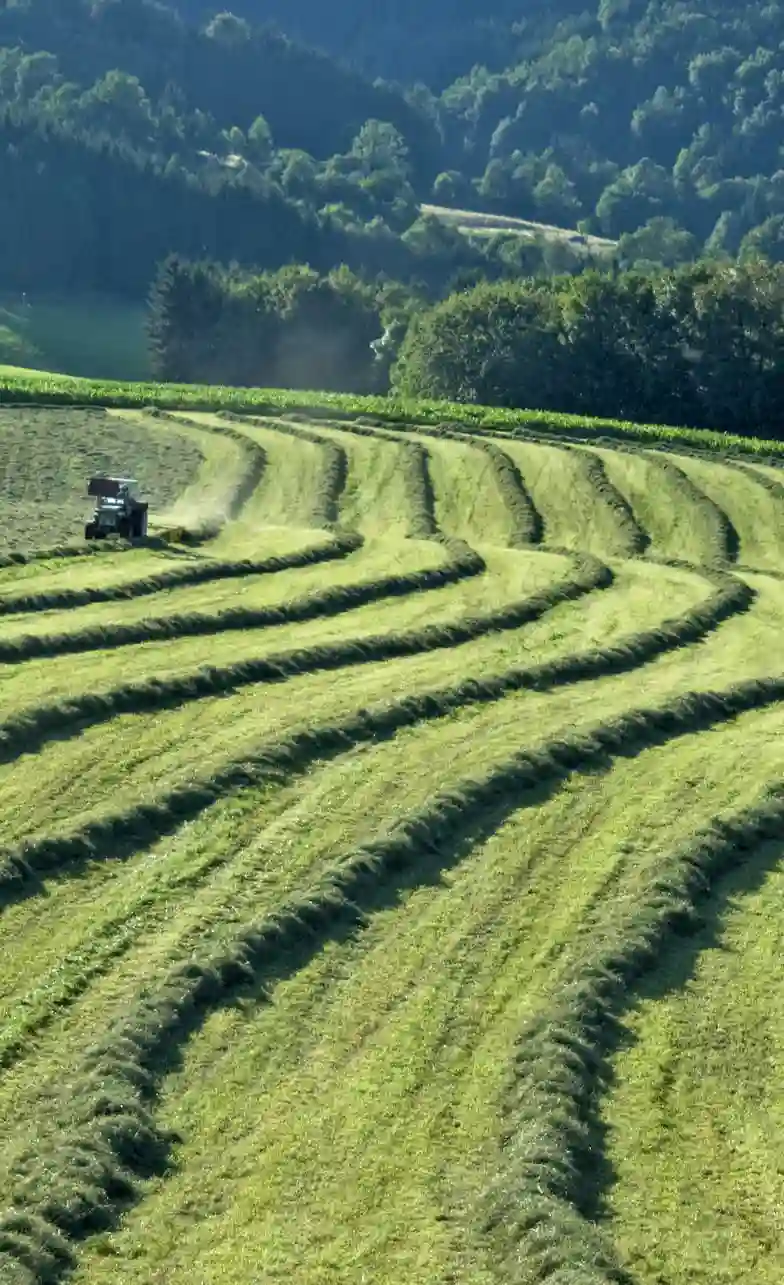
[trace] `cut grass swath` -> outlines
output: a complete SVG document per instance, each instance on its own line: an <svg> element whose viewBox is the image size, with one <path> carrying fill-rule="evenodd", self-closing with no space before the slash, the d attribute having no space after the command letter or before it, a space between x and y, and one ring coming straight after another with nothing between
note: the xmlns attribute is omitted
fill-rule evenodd
<svg viewBox="0 0 784 1285"><path fill-rule="evenodd" d="M305 441L317 446L323 453L325 461L322 485L320 489L320 507L315 519L317 524L327 529L336 529L340 522L340 500L346 485L348 477L349 465L347 453L340 445L303 427L284 423L279 421L270 426L294 439ZM249 437L231 430L236 435L250 441Z"/></svg>
<svg viewBox="0 0 784 1285"><path fill-rule="evenodd" d="M594 942L588 958L565 981L545 1013L526 1025L520 1033L508 1097L508 1131L504 1146L502 1171L487 1198L487 1230L496 1232L509 1285L568 1280L576 1285L631 1285L631 1279L615 1258L612 1247L594 1220L593 1193L596 1182L597 1107L607 1079L607 1056L615 1048L618 1018L632 1005L635 986L656 964L672 940L693 933L699 925L699 908L721 876L750 858L757 847L784 834L784 784L777 783L761 793L758 803L717 821L670 855L662 864L643 901L620 919L614 932Z"/></svg>
<svg viewBox="0 0 784 1285"><path fill-rule="evenodd" d="M513 629L534 621L560 603L577 599L595 590L608 588L613 582L613 575L605 565L586 555L571 555L577 573L546 589L491 612L447 624L284 653L222 667L206 667L184 677L130 683L101 694L91 694L34 708L0 724L0 762L40 747L49 738L70 731L74 735L87 726L103 722L123 713L139 713L172 708L193 700L213 696L253 684L281 682L296 675L415 655L458 645L491 633Z"/></svg>
<svg viewBox="0 0 784 1285"><path fill-rule="evenodd" d="M167 550L178 544L192 546L204 543L213 538L217 531L216 527L195 531L182 527L161 530L155 535L132 543L118 538L111 538L98 542L59 545L49 548L14 551L0 555L0 569L28 566L40 562L56 561L62 559L90 557L129 552L135 549L148 551Z"/></svg>
<svg viewBox="0 0 784 1285"><path fill-rule="evenodd" d="M304 966L329 939L361 930L375 908L381 886L388 895L417 869L424 849L444 868L465 852L467 840L481 832L486 817L492 829L507 815L526 805L526 795L556 790L569 776L682 735L723 723L748 710L760 709L784 699L784 677L774 677L715 692L692 692L659 708L632 710L581 734L557 738L536 749L519 751L482 778L468 780L393 827L387 835L354 850L301 896L284 905L274 917L245 925L227 948L207 950L176 966L155 993L140 996L133 1010L85 1058L81 1078L68 1089L68 1114L53 1142L19 1163L9 1209L0 1218L0 1261L18 1282L54 1281L72 1264L75 1245L86 1236L113 1225L120 1210L136 1197L139 1181L165 1168L172 1137L155 1126L154 1095L175 1054L212 1011L252 983L270 986ZM614 953L589 980L595 986L619 962ZM657 890L664 896L671 919L676 888L664 881ZM576 1276L581 1285L605 1285L600 1276ZM537 1228L535 1214L520 1218L523 1231ZM561 1190L564 1168L553 1164L553 1183ZM543 1280L551 1259L544 1254L538 1277ZM634 959L642 952L637 940Z"/></svg>
<svg viewBox="0 0 784 1285"><path fill-rule="evenodd" d="M452 440L481 450L491 462L496 485L511 519L510 548L522 548L542 542L544 526L543 521L515 463L491 438L501 440L505 435L463 431L460 427L441 424L427 425L392 421L388 423L363 417L357 422L336 421L331 425L342 432L359 433L373 436L380 440L393 440L408 445L409 450L420 450L428 458L427 449L419 442L411 439L412 433L440 440ZM431 503L434 507L433 486L429 485ZM243 416L231 416L242 420Z"/></svg>
<svg viewBox="0 0 784 1285"><path fill-rule="evenodd" d="M413 515L408 535L412 539L435 539L440 535L435 513L435 500L426 448L420 443L373 432L370 427L355 423L342 422L335 426L342 432L353 433L357 435L397 441L402 450L402 466L406 494ZM294 433L301 437L307 432L305 439L323 446L326 442L334 446L325 436L294 427L302 417L292 415L265 419L222 412L220 417L236 423L258 423L275 431ZM350 466L344 451L346 478L339 477L341 495L344 490ZM333 499L331 511L337 511L337 501Z"/></svg>
<svg viewBox="0 0 784 1285"><path fill-rule="evenodd" d="M727 515L721 508L693 483L691 479L669 458L665 458L662 452L656 452L654 457L659 467L666 472L672 486L682 496L685 502L697 508L706 527L710 532L711 542L715 550L715 562L733 562L737 560L740 544L738 534Z"/></svg>
<svg viewBox="0 0 784 1285"><path fill-rule="evenodd" d="M30 659L127 646L147 642L186 637L209 636L232 630L258 629L328 617L387 598L401 597L408 594L435 590L481 574L487 569L481 556L457 543L448 547L453 556L444 566L406 574L391 575L369 582L335 586L277 606L262 608L228 608L215 614L195 613L148 618L135 623L91 627L64 634L30 634L0 642L0 663L16 663Z"/></svg>
<svg viewBox="0 0 784 1285"><path fill-rule="evenodd" d="M418 425L391 425L387 429L366 425L361 431L370 432L382 440L391 438L406 444L406 433L415 428L424 435L454 440L481 450L491 462L496 485L511 519L511 534L509 545L513 548L522 548L541 542L543 535L543 519L538 511L517 467L508 455L489 439L465 432L460 432L441 425L425 430ZM419 442L408 441L409 450L418 450L427 454L426 448ZM359 431L357 425L340 424L341 431ZM401 436L394 436L390 429L404 430ZM431 502L434 503L431 484L430 488Z"/></svg>
<svg viewBox="0 0 784 1285"><path fill-rule="evenodd" d="M730 616L749 609L755 595L745 583L717 574L719 586L712 598L662 626L621 640L618 644L561 657L536 666L510 669L485 681L471 678L449 687L438 688L362 711L334 724L300 732L261 747L257 754L229 764L187 787L179 787L153 804L141 806L89 824L74 834L28 841L0 853L0 905L35 893L40 876L109 854L115 858L135 851L140 843L155 841L224 796L244 787L289 777L305 770L315 761L345 752L347 748L384 737L426 721L436 720L469 705L491 703L515 692L551 690L574 682L630 671L671 649L697 642ZM28 715L4 728L6 755L11 755L15 737L23 737L35 715ZM48 729L42 726L38 734L43 737Z"/></svg>
<svg viewBox="0 0 784 1285"><path fill-rule="evenodd" d="M363 542L359 535L352 533L337 535L333 540L287 554L260 560L224 561L206 558L200 561L115 586L89 587L25 594L10 594L0 598L0 615L11 615L60 609L75 608L90 604L103 603L150 596L165 590L215 581L267 574L308 566L345 557L359 549Z"/></svg>

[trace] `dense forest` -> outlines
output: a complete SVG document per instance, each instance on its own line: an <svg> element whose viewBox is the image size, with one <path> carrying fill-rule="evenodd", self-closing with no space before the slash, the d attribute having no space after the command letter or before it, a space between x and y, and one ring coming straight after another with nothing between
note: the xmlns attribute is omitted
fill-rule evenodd
<svg viewBox="0 0 784 1285"><path fill-rule="evenodd" d="M703 247L735 255L746 237L776 255L781 240L784 192L781 126L784 85L784 5L757 1L740 7L723 0L542 0L453 0L413 0L369 6L358 0L327 7L315 0L265 0L264 12L301 39L313 42L367 75L382 76L404 87L405 97L436 124L440 138L439 173L432 177L445 203L460 202L570 226L582 221L589 230L616 238L656 221L641 257L688 259ZM204 0L184 0L192 15L204 15ZM256 0L235 0L242 13L258 11Z"/></svg>
<svg viewBox="0 0 784 1285"><path fill-rule="evenodd" d="M593 278L596 267L651 275L683 265L784 260L784 7L756 0L742 11L720 0L599 0L595 10L563 0L449 0L324 4L302 0L232 0L233 12L216 12L215 0L6 0L0 11L0 293L92 290L142 300L169 256L222 265L228 280L261 279L297 263L328 281L341 265L373 293L403 290L413 311L488 282ZM462 229L422 210L428 204L515 217L573 230L576 236ZM599 260L582 238L603 235L616 248Z"/></svg>
<svg viewBox="0 0 784 1285"><path fill-rule="evenodd" d="M339 4L327 5L314 0L249 0L231 0L236 13L254 21L263 10L264 17L301 42L321 48L370 77L381 77L404 84L422 83L439 92L479 63L498 71L507 65L509 49L521 49L520 31L537 19L540 23L553 8L546 0L496 0L490 5L484 0L378 0L371 6L360 0L340 0ZM180 0L180 10L198 22L207 20L214 7L210 0Z"/></svg>
<svg viewBox="0 0 784 1285"><path fill-rule="evenodd" d="M307 258L417 274L399 240L410 230L420 260L434 249L455 268L484 273L484 254L421 224L419 205L431 201L573 227L618 239L621 261L673 264L707 254L764 252L775 259L784 240L784 174L780 125L784 88L784 7L753 4L741 12L720 0L600 0L595 14L563 1L530 0L523 15L513 0L364 5L354 0L327 7L310 0L268 0L262 11L287 30L259 24L257 0L235 0L236 16L197 0L166 6L151 0L7 0L0 16L0 107L3 111L0 190L26 206L60 189L63 163L78 184L84 177L104 229L116 219L110 196L96 188L96 150L107 160L105 188L124 188L130 210L137 190L146 217L154 175L161 178L156 206L169 251L193 252L180 210L202 192L221 206L221 232L205 241L205 253L269 267L283 207L308 245ZM271 230L248 243L248 199L262 206L255 226ZM301 252L294 233L281 246L281 263ZM529 260L511 260L510 272L541 266L528 245ZM335 231L360 240L351 250ZM563 271L564 259L543 269Z"/></svg>
<svg viewBox="0 0 784 1285"><path fill-rule="evenodd" d="M440 163L441 133L437 119L394 87L373 82L317 51L224 12L197 26L176 11L146 0L17 0L0 14L0 291L94 289L143 297L159 261L173 251L268 268L298 259L322 268L345 262L368 274L384 273L426 285L437 293L487 277L584 267L586 257L565 247L508 236L468 238L419 212L422 196L429 196Z"/></svg>

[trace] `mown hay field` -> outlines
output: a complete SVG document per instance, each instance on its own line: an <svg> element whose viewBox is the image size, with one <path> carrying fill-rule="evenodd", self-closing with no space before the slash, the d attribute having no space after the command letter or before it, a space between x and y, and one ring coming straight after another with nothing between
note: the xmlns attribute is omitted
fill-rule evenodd
<svg viewBox="0 0 784 1285"><path fill-rule="evenodd" d="M184 434L167 436L152 431L142 422L111 420L100 410L58 411L36 408L0 409L0 513L2 517L1 551L57 545L67 541L83 528L92 502L87 500L87 480L92 474L109 473L137 477L156 509L168 509L176 498L194 482L205 461L198 442Z"/></svg>
<svg viewBox="0 0 784 1285"><path fill-rule="evenodd" d="M5 459L0 506L0 1272L2 1284L253 1285L405 1285L779 1283L784 1267L782 881L784 842L784 494L776 459L698 450L699 439L590 441L520 430L309 413L25 407L0 410ZM96 467L138 476L152 501L156 536L137 548L109 544L83 557L84 479Z"/></svg>

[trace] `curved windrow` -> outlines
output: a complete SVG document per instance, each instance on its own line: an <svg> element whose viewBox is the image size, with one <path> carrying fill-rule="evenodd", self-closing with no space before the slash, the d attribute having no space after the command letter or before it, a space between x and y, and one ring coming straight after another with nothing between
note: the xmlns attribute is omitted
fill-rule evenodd
<svg viewBox="0 0 784 1285"><path fill-rule="evenodd" d="M247 1285L248 1272L315 1285L438 1281L660 1285L660 1281L776 1279L776 1073L784 1009L776 981L782 920L778 874L784 794L762 787L779 776L784 690L777 660L783 615L777 481L750 465L536 435L468 434L465 426L339 419L334 410L276 416L269 406L257 415L102 416L117 429L202 446L203 466L185 493L206 499L222 454L227 465L221 523L200 545L5 565L0 574L0 1278L11 1285L192 1283L194 1266L224 1285ZM63 412L42 412L64 437Z"/></svg>

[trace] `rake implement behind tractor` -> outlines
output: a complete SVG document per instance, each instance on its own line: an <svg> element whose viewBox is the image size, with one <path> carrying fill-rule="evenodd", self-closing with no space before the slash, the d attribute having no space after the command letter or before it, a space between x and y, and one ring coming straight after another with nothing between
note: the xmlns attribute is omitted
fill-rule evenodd
<svg viewBox="0 0 784 1285"><path fill-rule="evenodd" d="M100 539L115 535L128 541L147 537L148 503L138 500L138 485L135 479L97 476L88 480L88 495L97 499L92 520L85 526L85 540Z"/></svg>

